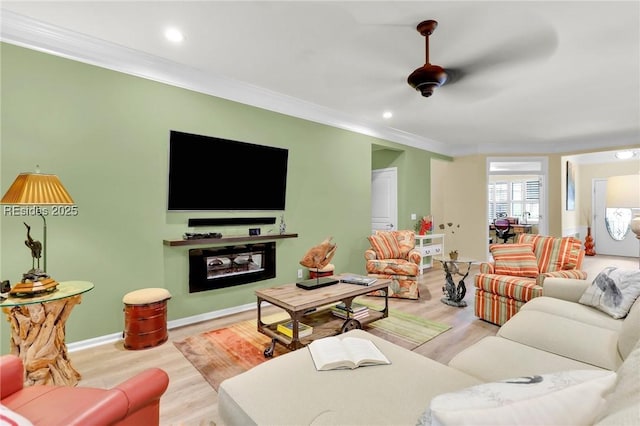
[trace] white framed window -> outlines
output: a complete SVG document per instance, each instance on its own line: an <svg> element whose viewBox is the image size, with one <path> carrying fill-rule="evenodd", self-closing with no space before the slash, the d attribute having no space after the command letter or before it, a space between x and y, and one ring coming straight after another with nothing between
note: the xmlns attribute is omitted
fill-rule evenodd
<svg viewBox="0 0 640 426"><path fill-rule="evenodd" d="M536 179L516 179L512 180L496 181L488 183L488 220L491 224L496 217L501 216L516 217L520 219L520 223L526 223L535 224L539 223L540 217L540 181Z"/></svg>
<svg viewBox="0 0 640 426"><path fill-rule="evenodd" d="M508 195L506 201L490 201L487 211L488 215L487 220L491 224L499 211L510 216L520 212L520 222L524 221L536 225L536 233L546 234L548 230L548 224L546 220L548 213L548 195L547 184L548 174L548 158L544 156L524 157L513 157L487 157L486 163L487 179L488 184L500 183L506 185L506 189L502 187L498 188L501 196L503 191ZM513 182L520 182L525 184L516 187L514 194ZM489 233L489 226L486 231Z"/></svg>

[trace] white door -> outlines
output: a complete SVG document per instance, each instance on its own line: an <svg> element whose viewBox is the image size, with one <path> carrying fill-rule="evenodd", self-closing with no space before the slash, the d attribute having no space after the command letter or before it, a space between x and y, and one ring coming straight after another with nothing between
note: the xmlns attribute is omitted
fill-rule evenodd
<svg viewBox="0 0 640 426"><path fill-rule="evenodd" d="M594 217L593 221L594 227L592 231L594 237L595 253L602 255L627 256L632 257L637 256L639 242L632 231L628 230L623 240L616 240L611 237L607 229L605 221L606 209L606 195L607 179L595 179L593 182L593 207Z"/></svg>
<svg viewBox="0 0 640 426"><path fill-rule="evenodd" d="M380 169L372 171L371 185L372 201L371 214L372 220L372 233L378 230L397 230L397 168L390 168Z"/></svg>

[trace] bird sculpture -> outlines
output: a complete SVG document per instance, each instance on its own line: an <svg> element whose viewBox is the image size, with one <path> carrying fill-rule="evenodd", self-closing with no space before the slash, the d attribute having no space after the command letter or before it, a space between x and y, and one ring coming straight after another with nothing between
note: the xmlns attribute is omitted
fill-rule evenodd
<svg viewBox="0 0 640 426"><path fill-rule="evenodd" d="M31 250L32 260L32 270L36 270L36 260L37 262L37 268L40 269L40 260L42 253L42 243L39 241L33 239L30 234L30 226L26 223L23 222L27 229L27 240L25 240L25 245Z"/></svg>
<svg viewBox="0 0 640 426"><path fill-rule="evenodd" d="M308 268L314 268L321 269L327 266L331 261L337 248L336 244L331 242L333 237L329 236L319 244L309 249L302 259L299 263Z"/></svg>

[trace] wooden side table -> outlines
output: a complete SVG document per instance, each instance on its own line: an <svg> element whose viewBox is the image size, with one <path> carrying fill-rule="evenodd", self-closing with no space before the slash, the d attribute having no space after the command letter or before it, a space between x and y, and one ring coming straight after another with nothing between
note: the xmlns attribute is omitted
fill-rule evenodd
<svg viewBox="0 0 640 426"><path fill-rule="evenodd" d="M91 282L83 281L60 282L55 291L29 297L10 297L0 303L0 306L7 316L11 329L11 338L10 343L11 353L21 358L26 370L25 385L42 384L76 386L81 376L73 367L68 357L65 339L65 324L74 306L81 302L81 294L91 290L94 286Z"/></svg>

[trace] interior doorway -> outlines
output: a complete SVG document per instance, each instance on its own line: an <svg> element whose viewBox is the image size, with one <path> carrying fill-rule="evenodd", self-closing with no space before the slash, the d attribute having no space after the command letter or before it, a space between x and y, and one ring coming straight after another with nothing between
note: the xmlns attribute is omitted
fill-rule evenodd
<svg viewBox="0 0 640 426"><path fill-rule="evenodd" d="M397 167L389 168L372 170L371 181L371 222L372 234L377 230L397 230Z"/></svg>
<svg viewBox="0 0 640 426"><path fill-rule="evenodd" d="M548 199L547 179L548 171L548 161L546 157L489 157L487 161L487 195L488 203L486 212L488 236L487 240L488 245L492 236L489 230L489 226L498 215L514 218L521 224L531 225L532 232L543 234L548 234Z"/></svg>

